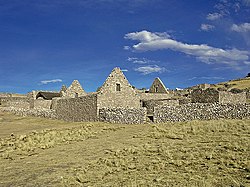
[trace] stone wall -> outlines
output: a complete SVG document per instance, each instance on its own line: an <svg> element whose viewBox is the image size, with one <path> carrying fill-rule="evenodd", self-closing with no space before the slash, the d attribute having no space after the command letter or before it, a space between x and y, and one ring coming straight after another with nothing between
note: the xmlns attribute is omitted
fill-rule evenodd
<svg viewBox="0 0 250 187"><path fill-rule="evenodd" d="M22 108L8 107L1 107L0 110L4 112L10 112L16 115L23 116L28 116L39 117L52 119L56 119L56 114L54 110L46 109L26 109Z"/></svg>
<svg viewBox="0 0 250 187"><path fill-rule="evenodd" d="M119 68L115 68L108 77L102 86L98 91L97 100L97 105L99 109L102 108L115 108L113 107L122 108L140 108L140 100L137 93L136 92L129 83L128 81L122 72Z"/></svg>
<svg viewBox="0 0 250 187"><path fill-rule="evenodd" d="M61 89L61 93L63 97L67 97L72 98L79 97L87 95L83 88L82 87L78 80L74 80L71 85L67 88L65 92L62 90Z"/></svg>
<svg viewBox="0 0 250 187"><path fill-rule="evenodd" d="M52 100L48 100L39 99L35 100L34 101L34 108L37 109L43 109L43 108L47 109L51 109Z"/></svg>
<svg viewBox="0 0 250 187"><path fill-rule="evenodd" d="M2 97L0 102L1 104L1 105L9 107L13 107L20 108L29 109L30 107L29 99L26 97Z"/></svg>
<svg viewBox="0 0 250 187"><path fill-rule="evenodd" d="M174 96L172 95L174 94L170 94L166 93L167 94L161 93L139 93L138 91L138 95L140 99L141 100L145 100L143 101L150 100L158 100L169 99Z"/></svg>
<svg viewBox="0 0 250 187"><path fill-rule="evenodd" d="M168 92L165 86L162 81L161 81L159 77L157 77L154 81L149 90L149 93L168 93Z"/></svg>
<svg viewBox="0 0 250 187"><path fill-rule="evenodd" d="M146 109L144 108L105 108L101 108L99 111L99 120L102 122L116 123L129 124L142 124L146 122Z"/></svg>
<svg viewBox="0 0 250 187"><path fill-rule="evenodd" d="M58 119L68 121L72 121L76 122L83 121L98 121L97 106L97 95L92 95L90 95L77 98L73 98L61 99L57 100L57 103L55 108L56 114Z"/></svg>
<svg viewBox="0 0 250 187"><path fill-rule="evenodd" d="M230 104L208 103L191 103L185 105L175 106L155 107L154 112L154 122L157 123L163 123L169 121L174 121L172 122L180 121L201 120L207 120L228 119L250 119L250 105L244 104Z"/></svg>
<svg viewBox="0 0 250 187"><path fill-rule="evenodd" d="M191 96L191 102L196 103L214 103L219 102L219 91L218 91L215 89L208 89L204 90L200 89L196 89L192 91Z"/></svg>
<svg viewBox="0 0 250 187"><path fill-rule="evenodd" d="M246 102L246 94L245 92L239 93L233 93L224 91L220 91L219 94L219 102L223 104L230 103L241 104L245 104Z"/></svg>
<svg viewBox="0 0 250 187"><path fill-rule="evenodd" d="M146 107L147 109L147 114L149 115L153 115L154 111L154 107L167 106L178 106L179 104L179 100L173 100L168 99L164 100L152 100L142 101L142 107Z"/></svg>

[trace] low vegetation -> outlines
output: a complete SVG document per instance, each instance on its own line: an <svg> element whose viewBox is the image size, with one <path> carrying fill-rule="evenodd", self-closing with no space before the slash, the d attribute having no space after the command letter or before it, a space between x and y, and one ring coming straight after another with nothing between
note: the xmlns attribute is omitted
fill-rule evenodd
<svg viewBox="0 0 250 187"><path fill-rule="evenodd" d="M244 90L245 89L250 89L250 77L247 77L245 78L233 80L226 82L217 84L216 87L223 87L233 89L233 88L238 89Z"/></svg>
<svg viewBox="0 0 250 187"><path fill-rule="evenodd" d="M69 123L61 121L27 117L19 117L0 112L0 186L250 186L250 164L249 160L250 154L250 120L190 121L192 122L136 125L125 125L98 123Z"/></svg>

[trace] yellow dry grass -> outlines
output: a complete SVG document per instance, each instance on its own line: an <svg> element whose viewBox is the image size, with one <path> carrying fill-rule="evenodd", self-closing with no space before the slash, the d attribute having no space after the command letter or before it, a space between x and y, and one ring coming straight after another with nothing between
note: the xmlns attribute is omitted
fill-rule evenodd
<svg viewBox="0 0 250 187"><path fill-rule="evenodd" d="M192 122L157 124L131 125L96 123L70 123L59 121L35 118L26 118L0 113L0 186L250 186L250 120L190 121Z"/></svg>
<svg viewBox="0 0 250 187"><path fill-rule="evenodd" d="M223 87L225 83L226 84L230 85L230 88L245 89L250 89L250 77L246 78L235 80L230 81L222 83L217 84L216 87Z"/></svg>

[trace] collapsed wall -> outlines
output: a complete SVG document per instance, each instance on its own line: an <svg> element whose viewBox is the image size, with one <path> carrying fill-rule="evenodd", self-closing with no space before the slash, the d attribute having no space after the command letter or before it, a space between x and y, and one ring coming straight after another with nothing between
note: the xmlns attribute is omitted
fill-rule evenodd
<svg viewBox="0 0 250 187"><path fill-rule="evenodd" d="M57 119L68 121L78 122L83 121L98 121L97 108L97 96L98 95L94 94L93 95L89 95L77 98L73 98L61 99L56 100L56 105L55 109L57 117Z"/></svg>
<svg viewBox="0 0 250 187"><path fill-rule="evenodd" d="M163 123L169 121L175 122L178 121L202 120L207 120L228 119L250 119L250 105L244 104L229 104L209 103L190 103L188 104L176 106L171 106L155 107L154 110L154 122L157 123Z"/></svg>
<svg viewBox="0 0 250 187"><path fill-rule="evenodd" d="M101 108L99 111L99 120L102 122L116 123L129 124L142 124L146 122L146 109L144 108Z"/></svg>

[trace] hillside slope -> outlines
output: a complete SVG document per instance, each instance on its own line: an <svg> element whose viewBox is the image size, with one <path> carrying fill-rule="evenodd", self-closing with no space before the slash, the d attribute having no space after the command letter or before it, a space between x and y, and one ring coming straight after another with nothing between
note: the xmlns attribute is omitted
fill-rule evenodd
<svg viewBox="0 0 250 187"><path fill-rule="evenodd" d="M230 89L236 88L239 89L249 89L250 91L250 77L246 77L248 78L237 79L235 80L231 80L227 82L224 82L216 84L217 89L219 87L224 87Z"/></svg>

